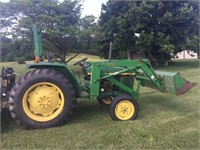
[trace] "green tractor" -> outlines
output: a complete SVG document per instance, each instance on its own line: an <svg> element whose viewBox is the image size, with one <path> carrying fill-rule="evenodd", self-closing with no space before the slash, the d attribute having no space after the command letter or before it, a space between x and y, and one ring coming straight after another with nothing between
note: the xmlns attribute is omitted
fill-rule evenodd
<svg viewBox="0 0 200 150"><path fill-rule="evenodd" d="M177 95L183 94L193 87L195 85L182 78L179 73L163 72L157 72L153 70L148 60L144 59L138 60L131 60L127 59L123 60L115 60L99 62L86 62L87 58L81 59L73 64L81 67L84 79L83 82L78 79L68 67L66 64L57 60L52 60L49 62L42 61L42 51L41 38L37 27L35 24L33 28L35 47L35 63L27 65L28 68L33 69L24 75L15 83L15 74L13 68L5 68L2 70L1 101L1 106L9 100L9 109L13 118L23 127L27 129L35 129L52 127L62 125L69 121L77 102L76 99L82 97L97 100L102 104L109 104L109 114L113 120L119 120L123 121L136 119L139 110L138 103L140 86L146 86L160 91L164 93L171 93ZM76 55L68 60L68 61L72 60Z"/></svg>

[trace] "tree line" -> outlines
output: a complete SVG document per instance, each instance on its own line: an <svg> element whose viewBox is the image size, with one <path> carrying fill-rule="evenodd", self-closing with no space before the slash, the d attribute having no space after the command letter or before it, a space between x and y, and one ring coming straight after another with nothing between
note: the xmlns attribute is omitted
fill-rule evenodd
<svg viewBox="0 0 200 150"><path fill-rule="evenodd" d="M16 61L16 59L22 58L27 60L32 59L34 46L33 44L32 25L35 23L39 25L41 30L43 47L45 55L49 52L52 52L60 57L63 62L66 56L69 52L80 52L100 55L103 57L108 57L109 43L112 42L113 58L133 58L133 56L139 56L148 58L154 63L166 64L174 55L183 50L191 50L199 53L200 42L199 41L199 1L195 0L187 1L120 1L108 0L107 4L102 4L100 18L97 20L93 15L81 17L82 1L80 0L65 0L61 2L57 0L11 0L8 2L0 2L1 46L1 61Z"/></svg>

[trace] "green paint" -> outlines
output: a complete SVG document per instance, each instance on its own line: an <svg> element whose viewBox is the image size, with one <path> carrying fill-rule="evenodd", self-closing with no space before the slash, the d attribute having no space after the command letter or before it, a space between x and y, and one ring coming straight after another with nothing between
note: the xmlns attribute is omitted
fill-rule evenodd
<svg viewBox="0 0 200 150"><path fill-rule="evenodd" d="M99 96L103 95L106 96L110 96L111 92L113 92L112 95L118 93L127 93L133 96L134 99L138 100L139 98L140 85L149 87L160 91L161 92L165 92L169 93L176 94L177 90L183 87L186 81L181 77L179 73L165 72L157 71L156 73L147 59L133 60L125 59L123 60L118 60L98 62L91 62L91 67L87 68L87 72L88 72L90 76L90 80L85 80L83 84L79 84L76 78L72 72L68 68L65 64L61 63L55 61L54 63L40 62L36 64L32 64L27 66L29 68L52 68L58 71L63 73L67 77L68 77L72 84L73 84L77 94L77 98L82 96L82 91L86 91L91 99L95 99ZM41 37L38 29L36 25L33 25L33 29L35 48L34 55L39 58L39 61L43 59L41 57L42 55L42 50ZM107 85L104 85L105 81L109 82L110 89L107 91L103 91L108 87L101 87ZM134 80L135 78L138 82L136 89L134 89ZM113 85L118 87L117 91L112 89ZM86 63L87 64L90 62Z"/></svg>
<svg viewBox="0 0 200 150"><path fill-rule="evenodd" d="M35 57L38 57L39 58L39 62L40 61L43 59L41 58L43 53L41 39L40 30L38 29L36 24L34 24L32 30L33 30L34 40L34 44L35 48L34 53Z"/></svg>
<svg viewBox="0 0 200 150"><path fill-rule="evenodd" d="M100 68L99 68L97 63L92 63L92 70L91 68L92 73L90 83L90 98L92 99L96 99L99 94L100 86L100 70L101 72Z"/></svg>
<svg viewBox="0 0 200 150"><path fill-rule="evenodd" d="M58 71L63 73L70 81L74 86L76 93L77 97L79 97L81 92L82 87L83 86L79 85L78 81L75 76L71 71L65 64L61 63L56 63L58 62L52 63L45 62L41 62L39 63L31 64L27 65L27 68L38 68L36 69L45 68L54 69Z"/></svg>
<svg viewBox="0 0 200 150"><path fill-rule="evenodd" d="M90 92L89 96L93 99L99 96L100 86L100 81L104 80L108 80L110 82L114 84L118 87L125 93L127 93L131 95L138 101L140 85L141 80L146 80L150 81L153 85L155 87L160 91L164 91L162 87L161 82L159 78L151 67L147 60L116 60L111 62L110 61L100 62L93 62L90 70L91 70ZM139 82L136 91L133 87L134 83L134 78L136 78ZM145 73L145 77L141 76L137 70L143 70L143 73ZM116 80L115 77L120 77L121 79L120 81ZM130 74L131 75L125 76L126 73ZM150 78L153 76L155 78Z"/></svg>

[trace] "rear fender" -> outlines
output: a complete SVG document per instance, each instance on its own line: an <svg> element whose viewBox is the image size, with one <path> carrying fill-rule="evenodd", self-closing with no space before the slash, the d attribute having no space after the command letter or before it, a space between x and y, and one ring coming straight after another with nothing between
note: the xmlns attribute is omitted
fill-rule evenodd
<svg viewBox="0 0 200 150"><path fill-rule="evenodd" d="M75 76L71 71L65 64L59 63L55 62L57 63L53 63L41 62L42 63L33 64L29 64L28 63L27 68L33 69L32 68L40 69L43 68L53 69L60 72L69 79L74 86L76 94L76 97L79 97L80 95L80 87L77 80Z"/></svg>

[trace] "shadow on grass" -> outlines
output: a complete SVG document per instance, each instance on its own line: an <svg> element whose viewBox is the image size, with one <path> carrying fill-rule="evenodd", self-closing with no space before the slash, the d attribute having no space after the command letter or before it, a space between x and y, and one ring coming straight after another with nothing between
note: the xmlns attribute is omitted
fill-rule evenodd
<svg viewBox="0 0 200 150"><path fill-rule="evenodd" d="M166 115L166 112L178 114L176 115L183 115L188 112L190 112L190 107L189 109L183 100L183 104L180 99L176 99L176 96L157 93L152 93L152 92L147 95L149 96L142 96L143 100L138 101L139 105L139 112L137 120L143 120L149 118L158 116L159 117L160 117L160 113L164 111L164 115ZM72 124L76 123L92 121L94 119L100 118L98 119L110 118L110 121L112 121L109 115L109 106L103 105L99 105L98 102L90 100L82 100L78 102L78 105L72 117L72 120L68 123Z"/></svg>
<svg viewBox="0 0 200 150"><path fill-rule="evenodd" d="M182 104L181 100L176 100L176 97L174 96L169 95L165 96L164 94L156 93L152 94L153 92L146 94L149 92L145 92L145 96L142 96L140 101L139 102L139 114L137 120L143 120L156 117L160 118L162 114L160 112L164 112L163 116L164 115L168 114L165 112L174 113L179 115L183 115L191 110L190 109L184 102ZM109 115L109 106L107 105L99 105L97 101L91 100L85 99L87 100L78 100L77 106L75 110L73 112L73 116L72 114L71 119L68 124L74 125L72 124L82 123L93 122L93 120L97 120L102 121L102 119L104 119L112 121L112 120ZM1 130L2 134L9 132L11 132L20 128L20 126L16 124L15 120L11 117L9 110L6 109L2 111L1 116Z"/></svg>
<svg viewBox="0 0 200 150"><path fill-rule="evenodd" d="M18 126L13 118L12 118L10 113L8 109L3 109L1 113L1 134L2 134L13 131L14 130L18 128Z"/></svg>
<svg viewBox="0 0 200 150"><path fill-rule="evenodd" d="M72 117L72 121L69 123L84 122L89 121L93 119L102 115L110 115L108 114L109 106L107 105L101 105L97 103L99 102L92 100L79 100L76 109L75 108L74 113Z"/></svg>
<svg viewBox="0 0 200 150"><path fill-rule="evenodd" d="M109 118L109 116L108 112L109 106L101 105L96 101L90 100L86 99L88 100L78 100L78 103L76 108L73 112L73 115L72 115L70 120L68 124L72 124L81 123L94 120L94 118L98 118L97 117L101 118L101 115L105 116L106 114ZM8 109L3 109L1 113L1 134L5 134L6 133L11 132L20 128L21 128L15 121L11 116L11 115Z"/></svg>

